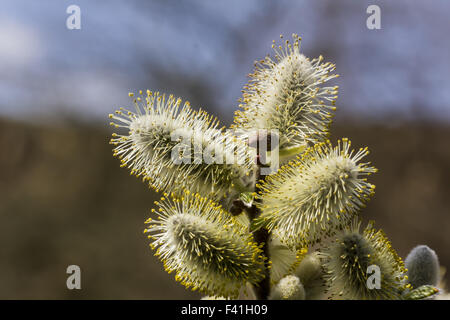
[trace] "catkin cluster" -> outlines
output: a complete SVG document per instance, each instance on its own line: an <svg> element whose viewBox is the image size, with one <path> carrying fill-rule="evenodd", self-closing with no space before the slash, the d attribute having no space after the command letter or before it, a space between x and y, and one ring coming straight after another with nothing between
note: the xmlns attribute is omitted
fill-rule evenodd
<svg viewBox="0 0 450 320"><path fill-rule="evenodd" d="M247 296L259 299L427 299L438 294L439 266L436 253L424 245L413 250L406 260L406 267L383 232L374 228L372 222L361 231L360 210L365 207L376 189L369 176L378 171L366 159L369 152L367 147L354 148L348 138L342 138L335 142L329 141L329 132L334 114L338 87L327 83L337 77L334 65L319 57L311 60L302 54L300 48L301 38L295 34L280 45L273 44L274 55L257 62L245 88L231 128L220 127L217 119L171 95L148 91L131 94L133 109L121 108L111 115L111 125L117 129L111 139L114 155L137 176L163 195L152 211L144 231L167 272L175 274L175 279L188 288L204 293L210 299L227 299ZM269 175L263 175L261 169L278 160L279 169ZM278 143L263 151L261 140L275 137ZM262 164L261 159L276 152L282 157L270 157L269 164ZM256 145L249 142L255 131L259 140ZM261 135L261 129L271 133Z"/></svg>

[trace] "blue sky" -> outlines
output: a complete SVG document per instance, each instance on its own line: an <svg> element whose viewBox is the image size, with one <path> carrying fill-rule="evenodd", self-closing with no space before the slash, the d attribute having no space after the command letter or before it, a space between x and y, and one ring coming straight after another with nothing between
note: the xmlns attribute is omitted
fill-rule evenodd
<svg viewBox="0 0 450 320"><path fill-rule="evenodd" d="M0 13L0 116L5 116L43 121L69 115L85 120L103 121L109 113L117 107L129 104L127 93L134 90L149 88L179 95L196 105L209 109L230 119L254 61L271 53L271 41L280 35L301 34L304 54L313 58L323 53L325 60L337 63L337 72L342 76L333 83L340 86L338 117L367 121L384 121L395 118L401 120L428 120L450 122L450 43L448 35L450 28L450 2L442 0L420 1L416 0L378 1L327 0L317 1L207 1L203 0L179 1L67 1L47 0L35 1L3 0ZM375 3L381 7L381 30L366 29L366 6ZM81 30L68 30L65 23L68 16L66 9L71 3L81 7Z"/></svg>

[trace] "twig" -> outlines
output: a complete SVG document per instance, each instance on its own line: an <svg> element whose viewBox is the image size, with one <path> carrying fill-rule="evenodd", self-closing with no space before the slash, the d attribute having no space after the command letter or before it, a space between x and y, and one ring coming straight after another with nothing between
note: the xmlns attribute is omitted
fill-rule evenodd
<svg viewBox="0 0 450 320"><path fill-rule="evenodd" d="M262 250L265 257L267 258L265 262L265 277L257 284L254 287L255 294L257 299L262 300L267 300L270 293L270 283L269 252L269 248L268 244L270 237L270 233L267 229L262 227L254 231L253 234L254 240L260 245L262 245ZM247 208L247 212L250 220L251 221L257 218L261 214L260 209L255 205L260 200L255 198L255 200L250 208ZM256 181L263 180L265 176L261 176L260 172L262 165L258 162L258 168L257 177ZM256 188L255 192L259 192L258 188Z"/></svg>

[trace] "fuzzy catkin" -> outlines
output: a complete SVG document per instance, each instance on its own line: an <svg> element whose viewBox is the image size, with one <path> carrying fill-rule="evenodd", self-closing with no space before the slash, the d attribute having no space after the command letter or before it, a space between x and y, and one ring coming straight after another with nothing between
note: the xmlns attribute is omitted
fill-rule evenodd
<svg viewBox="0 0 450 320"><path fill-rule="evenodd" d="M382 300L401 299L401 293L410 286L405 284L406 276L406 271L403 262L392 247L390 242L382 231L374 229L372 222L360 233L360 223L355 220L347 227L336 236L334 241L322 251L325 261L324 266L326 271L325 276L330 293L333 299L370 300ZM380 289L368 287L369 274L368 273L370 266L374 266L380 269Z"/></svg>
<svg viewBox="0 0 450 320"><path fill-rule="evenodd" d="M129 131L125 134L114 133L110 143L114 145L114 155L120 159L123 166L129 167L132 173L146 181L156 190L179 193L185 188L208 195L218 201L230 194L235 184L242 184L244 178L250 174L254 164L249 157L252 153L242 139L234 136L229 131L225 132L218 127L219 122L202 110L196 111L191 108L189 102L182 104L182 100L173 96L147 91L146 95L141 94L137 99L131 93L135 106L135 112L122 108L109 117L115 121L110 124L117 128L121 127Z"/></svg>
<svg viewBox="0 0 450 320"><path fill-rule="evenodd" d="M183 197L179 198L163 196L161 200L156 202L159 209L154 211L159 219L148 219L146 233L150 233L149 238L153 240L151 247L156 250L156 255L163 261L165 269L169 272L176 271L175 278L188 288L210 295L228 297L237 297L241 288L248 282L254 284L264 278L263 268L264 262L261 250L253 240L250 234L246 232L244 227L234 220L232 216L215 203L199 195L185 191Z"/></svg>
<svg viewBox="0 0 450 320"><path fill-rule="evenodd" d="M259 129L275 129L279 131L280 139L280 149L291 148L305 145L308 141L315 142L322 141L327 135L335 109L334 105L338 88L322 86L325 82L338 76L331 73L336 67L330 63L323 63L322 56L317 59L310 60L300 53L300 46L301 38L294 34L292 42L286 41L284 46L277 47L273 45L275 52L275 60L268 56L255 64L255 71L250 75L251 79L244 89L240 107L243 109L236 112L234 128L250 130Z"/></svg>
<svg viewBox="0 0 450 320"><path fill-rule="evenodd" d="M333 234L337 230L351 221L358 209L364 206L374 192L375 186L367 181L365 177L377 171L367 163L359 161L368 154L367 148L355 152L350 149L352 143L345 138L334 148L329 141L317 144L303 153L301 157L280 168L276 174L266 177L265 181L257 185L260 190L258 197L261 201L258 205L262 212L258 222L273 231L289 247L300 248L316 242L325 236Z"/></svg>

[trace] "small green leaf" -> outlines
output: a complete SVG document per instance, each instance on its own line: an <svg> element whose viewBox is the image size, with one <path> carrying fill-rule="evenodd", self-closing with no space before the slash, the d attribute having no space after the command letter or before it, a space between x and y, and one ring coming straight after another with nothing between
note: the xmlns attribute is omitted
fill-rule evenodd
<svg viewBox="0 0 450 320"><path fill-rule="evenodd" d="M242 192L244 193L240 193L239 198L243 203L246 207L250 208L252 206L254 198L254 193L252 192Z"/></svg>
<svg viewBox="0 0 450 320"><path fill-rule="evenodd" d="M290 148L286 148L279 150L279 157L281 158L285 158L294 156L302 153L306 150L307 146L308 145L301 145L301 146Z"/></svg>
<svg viewBox="0 0 450 320"><path fill-rule="evenodd" d="M407 293L404 297L405 299L410 300L419 300L427 298L434 295L439 292L439 289L431 285L423 285Z"/></svg>

